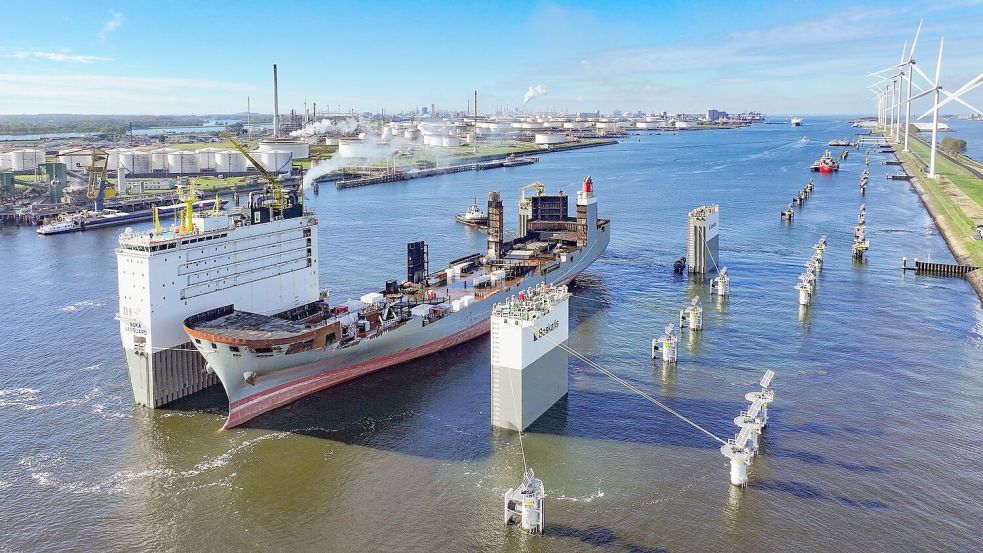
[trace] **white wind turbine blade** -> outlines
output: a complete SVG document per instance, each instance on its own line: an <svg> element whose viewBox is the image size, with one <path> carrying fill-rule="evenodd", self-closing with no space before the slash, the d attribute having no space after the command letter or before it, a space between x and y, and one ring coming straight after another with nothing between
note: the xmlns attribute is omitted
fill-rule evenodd
<svg viewBox="0 0 983 553"><path fill-rule="evenodd" d="M919 66L913 63L911 66L925 81L931 87L933 84L932 80L923 72Z"/></svg>
<svg viewBox="0 0 983 553"><path fill-rule="evenodd" d="M908 101L909 102L916 100L930 94L934 92L934 89L929 89L911 97Z"/></svg>
<svg viewBox="0 0 983 553"><path fill-rule="evenodd" d="M959 94L950 93L940 88L941 93L947 96L947 99L940 103L940 106L951 101L955 101L972 110L979 114L983 115L983 112L982 112L973 106L962 99ZM983 83L978 83L978 85Z"/></svg>
<svg viewBox="0 0 983 553"><path fill-rule="evenodd" d="M891 82L902 74L903 73L899 73L885 77L881 77L880 80L875 83L875 85L884 83L888 83Z"/></svg>
<svg viewBox="0 0 983 553"><path fill-rule="evenodd" d="M981 74L953 93L950 93L943 91L942 92L947 95L947 98L921 116L919 119L931 114L934 111L953 101L957 101L976 112L983 114L981 111L962 100L959 96L983 84L983 74Z"/></svg>
<svg viewBox="0 0 983 553"><path fill-rule="evenodd" d="M880 74L889 71L897 69L907 64L907 62L903 62L898 64L895 64L886 68L873 72L866 75L868 77L880 77Z"/></svg>
<svg viewBox="0 0 983 553"><path fill-rule="evenodd" d="M907 41L905 41L902 51L899 66L903 66L908 64L905 60L905 54L907 51Z"/></svg>
<svg viewBox="0 0 983 553"><path fill-rule="evenodd" d="M955 91L951 93L954 96L960 96L982 84L983 84L983 74L980 74Z"/></svg>
<svg viewBox="0 0 983 553"><path fill-rule="evenodd" d="M914 61L914 55L920 33L922 26L923 20L920 20L912 46L911 50L909 54L909 63Z"/></svg>
<svg viewBox="0 0 983 553"><path fill-rule="evenodd" d="M941 64L944 42L944 36L940 40L940 44L936 68L934 86L933 90L939 90L939 84ZM933 107L924 114L916 119L920 119L932 113L937 113L938 109L941 104L937 102L933 102Z"/></svg>

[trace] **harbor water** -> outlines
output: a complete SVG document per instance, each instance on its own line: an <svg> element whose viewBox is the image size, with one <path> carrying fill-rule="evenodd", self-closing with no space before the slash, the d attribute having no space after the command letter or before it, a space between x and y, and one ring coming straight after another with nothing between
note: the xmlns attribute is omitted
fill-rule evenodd
<svg viewBox="0 0 983 553"><path fill-rule="evenodd" d="M0 329L0 551L136 551L243 550L288 551L971 551L980 549L979 523L983 518L983 401L983 309L966 281L901 273L901 258L951 262L952 257L909 183L884 179L883 155L872 153L870 186L862 197L858 187L864 154L853 149L838 174L808 173L830 139L853 135L846 119L812 118L801 127L760 124L746 129L633 135L618 145L546 155L534 166L450 175L339 191L325 184L308 205L318 213L322 283L335 302L358 296L404 274L406 241L427 240L432 268L483 248L485 236L454 221L454 214L500 190L514 231L517 188L536 180L572 194L586 175L593 175L600 216L613 220L609 250L571 288L570 346L725 439L737 433L733 421L764 370L774 369L776 398L747 489L733 488L719 444L571 356L569 395L522 435L526 458L548 493L545 536L530 536L502 524L502 493L521 482L523 459L517 434L490 429L488 338L317 393L229 431L218 431L225 417L224 393L217 387L155 412L133 406L120 345L116 312L116 228L40 238L28 227L0 237ZM672 274L673 261L685 253L687 211L703 203L720 204L720 261L731 272L731 298L719 304L703 284ZM666 369L650 360L650 343L696 294L704 300L704 331L680 337L678 367ZM821 234L830 239L812 305L801 312L794 285ZM860 204L865 203L871 249L862 264L851 260L852 231ZM788 225L778 215L811 176L816 189Z"/></svg>

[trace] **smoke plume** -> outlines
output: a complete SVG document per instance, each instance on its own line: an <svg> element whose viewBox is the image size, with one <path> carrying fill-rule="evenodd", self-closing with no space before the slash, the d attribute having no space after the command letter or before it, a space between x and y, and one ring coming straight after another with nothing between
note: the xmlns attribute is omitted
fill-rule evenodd
<svg viewBox="0 0 983 553"><path fill-rule="evenodd" d="M542 96L547 94L547 89L541 84L537 84L539 85L530 86L525 93L523 101L523 105L525 105L532 99L537 97Z"/></svg>
<svg viewBox="0 0 983 553"><path fill-rule="evenodd" d="M306 137L323 134L336 134L347 135L355 132L359 127L359 120L355 118L347 118L333 122L328 119L323 119L307 125L302 129L289 133L293 137Z"/></svg>

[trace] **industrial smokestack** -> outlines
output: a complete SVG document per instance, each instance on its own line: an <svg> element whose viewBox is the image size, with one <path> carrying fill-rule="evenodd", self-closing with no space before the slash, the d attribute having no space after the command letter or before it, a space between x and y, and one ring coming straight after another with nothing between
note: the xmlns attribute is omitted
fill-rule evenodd
<svg viewBox="0 0 983 553"><path fill-rule="evenodd" d="M279 117L278 92L278 86L277 65L274 63L273 68L274 102L273 138L275 139L279 137L279 126L280 122Z"/></svg>

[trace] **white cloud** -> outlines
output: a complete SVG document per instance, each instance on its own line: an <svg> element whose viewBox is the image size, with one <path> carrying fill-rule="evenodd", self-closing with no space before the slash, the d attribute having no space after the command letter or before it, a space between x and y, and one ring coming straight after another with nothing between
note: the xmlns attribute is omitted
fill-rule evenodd
<svg viewBox="0 0 983 553"><path fill-rule="evenodd" d="M111 10L109 12L111 17L103 23L102 29L98 34L99 39L104 42L107 34L114 32L123 24L123 13Z"/></svg>
<svg viewBox="0 0 983 553"><path fill-rule="evenodd" d="M112 10L110 10L111 18L104 23L103 28L103 32L107 33L116 31L121 25L123 21L123 14Z"/></svg>
<svg viewBox="0 0 983 553"><path fill-rule="evenodd" d="M112 58L88 55L80 55L63 52L29 51L23 50L15 52L7 57L12 57L20 59L41 59L49 61L88 64L98 62L109 62L114 60Z"/></svg>

